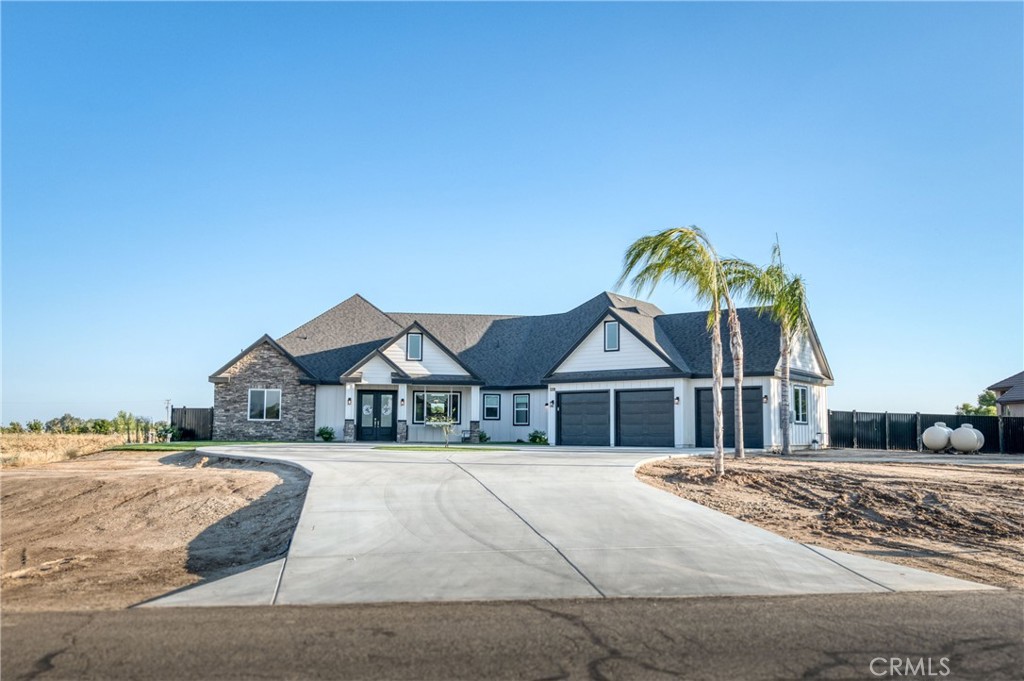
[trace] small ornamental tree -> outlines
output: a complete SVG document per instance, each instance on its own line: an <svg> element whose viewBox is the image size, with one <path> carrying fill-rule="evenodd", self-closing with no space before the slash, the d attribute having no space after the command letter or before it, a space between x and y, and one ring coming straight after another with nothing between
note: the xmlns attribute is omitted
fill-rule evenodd
<svg viewBox="0 0 1024 681"><path fill-rule="evenodd" d="M436 414L431 416L430 416L426 423L429 426L439 428L444 435L445 440L444 445L447 449L449 445L450 435L456 422L452 420L449 416L442 414Z"/></svg>

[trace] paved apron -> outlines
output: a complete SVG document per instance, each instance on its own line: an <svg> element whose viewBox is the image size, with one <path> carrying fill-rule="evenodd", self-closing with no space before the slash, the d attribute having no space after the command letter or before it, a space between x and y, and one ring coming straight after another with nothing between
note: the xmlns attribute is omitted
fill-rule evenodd
<svg viewBox="0 0 1024 681"><path fill-rule="evenodd" d="M541 449L508 451L401 451L333 444L202 448L202 454L292 463L312 473L301 517L286 558L220 580L202 583L146 603L151 606L243 605L564 598L718 596L983 589L992 587L798 543L642 483L635 478L634 465L659 451Z"/></svg>

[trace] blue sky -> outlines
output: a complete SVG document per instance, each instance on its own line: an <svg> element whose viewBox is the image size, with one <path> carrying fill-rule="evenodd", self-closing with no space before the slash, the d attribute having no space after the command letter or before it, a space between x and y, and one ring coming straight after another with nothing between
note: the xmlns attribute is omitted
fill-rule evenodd
<svg viewBox="0 0 1024 681"><path fill-rule="evenodd" d="M614 285L625 248L638 236L670 226L700 224L723 253L765 262L777 233L787 262L807 279L813 317L837 379L829 401L837 409L944 412L1024 366L1024 228L1024 49L1022 4L477 4L5 3L2 7L3 422L60 415L107 416L121 408L161 418L164 398L192 407L213 404L208 374L265 332L278 337L358 291L384 310L538 314L564 311ZM651 298L668 313L697 309L690 296L665 286Z"/></svg>

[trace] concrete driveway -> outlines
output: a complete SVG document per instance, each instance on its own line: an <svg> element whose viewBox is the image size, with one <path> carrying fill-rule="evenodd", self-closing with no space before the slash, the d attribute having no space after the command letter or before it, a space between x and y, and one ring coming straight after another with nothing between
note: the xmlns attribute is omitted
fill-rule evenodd
<svg viewBox="0 0 1024 681"><path fill-rule="evenodd" d="M794 542L640 482L633 476L636 463L669 452L612 450L590 451L550 448L509 451L452 450L448 452L377 450L367 447L327 444L205 448L206 455L276 461L300 466L312 474L305 505L286 558L228 578L191 587L150 602L148 606L241 605L656 596L760 595L981 589L991 587Z"/></svg>

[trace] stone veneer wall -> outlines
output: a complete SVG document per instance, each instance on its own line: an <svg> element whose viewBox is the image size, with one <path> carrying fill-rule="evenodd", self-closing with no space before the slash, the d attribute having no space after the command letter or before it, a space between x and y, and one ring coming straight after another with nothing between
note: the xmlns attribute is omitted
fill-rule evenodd
<svg viewBox="0 0 1024 681"><path fill-rule="evenodd" d="M315 386L298 383L303 374L295 365L264 341L220 375L231 379L228 383L215 383L213 437L217 440L265 440L292 441L313 440L315 433ZM248 392L250 388L282 389L281 419L277 421L248 421Z"/></svg>

